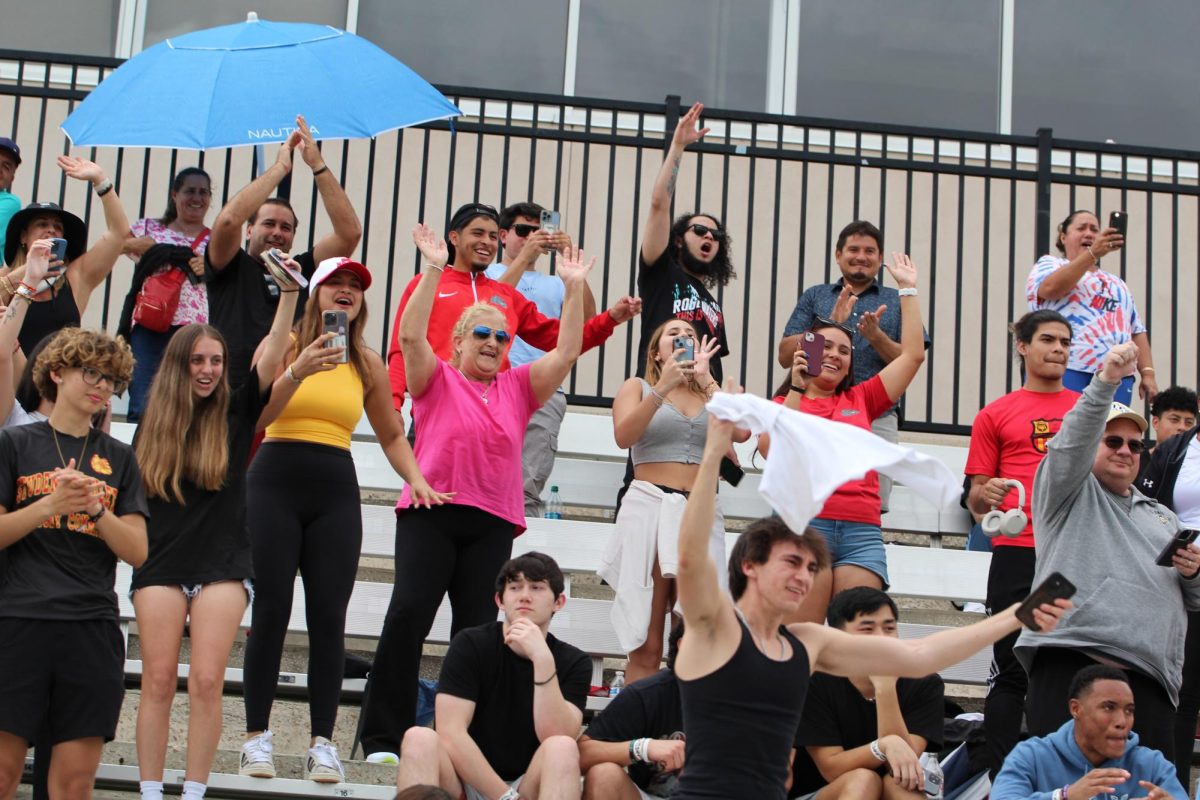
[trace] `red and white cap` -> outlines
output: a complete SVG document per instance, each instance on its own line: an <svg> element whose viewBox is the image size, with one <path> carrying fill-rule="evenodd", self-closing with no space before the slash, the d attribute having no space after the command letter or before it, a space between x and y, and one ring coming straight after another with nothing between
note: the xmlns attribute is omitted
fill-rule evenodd
<svg viewBox="0 0 1200 800"><path fill-rule="evenodd" d="M337 271L344 270L349 271L357 275L362 283L363 290L368 289L371 283L371 275L366 266L347 257L333 257L324 260L318 265L310 280L310 289L315 289Z"/></svg>

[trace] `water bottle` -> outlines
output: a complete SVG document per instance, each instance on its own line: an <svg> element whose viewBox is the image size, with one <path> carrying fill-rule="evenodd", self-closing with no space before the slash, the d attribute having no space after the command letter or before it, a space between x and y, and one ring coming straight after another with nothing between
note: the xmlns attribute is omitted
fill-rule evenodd
<svg viewBox="0 0 1200 800"><path fill-rule="evenodd" d="M563 515L563 502L559 493L558 485L551 486L550 496L546 503L544 517L547 519L562 519Z"/></svg>
<svg viewBox="0 0 1200 800"><path fill-rule="evenodd" d="M927 752L920 758L924 773L924 794L931 800L942 800L943 794L944 775L936 755Z"/></svg>
<svg viewBox="0 0 1200 800"><path fill-rule="evenodd" d="M624 687L625 684L624 671L617 671L614 676L609 686L609 697L612 698L616 697Z"/></svg>

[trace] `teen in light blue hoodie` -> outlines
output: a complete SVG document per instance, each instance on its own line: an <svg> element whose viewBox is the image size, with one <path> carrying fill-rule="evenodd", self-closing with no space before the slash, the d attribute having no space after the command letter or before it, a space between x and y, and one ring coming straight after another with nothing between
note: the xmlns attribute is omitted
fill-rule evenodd
<svg viewBox="0 0 1200 800"><path fill-rule="evenodd" d="M1137 734L1132 732L1134 714L1133 695L1124 673L1115 667L1097 664L1080 670L1072 681L1069 704L1072 718L1051 735L1022 741L1008 756L994 783L990 796L991 800L1132 800L1136 798L1187 800L1187 794L1177 779L1173 765L1157 750L1140 746Z"/></svg>

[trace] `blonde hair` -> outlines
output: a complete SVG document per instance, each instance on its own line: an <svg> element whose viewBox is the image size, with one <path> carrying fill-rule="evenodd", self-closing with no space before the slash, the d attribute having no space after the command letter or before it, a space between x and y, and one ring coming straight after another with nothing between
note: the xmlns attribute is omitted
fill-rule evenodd
<svg viewBox="0 0 1200 800"><path fill-rule="evenodd" d="M644 379L649 385L654 386L661 377L661 363L656 359L660 341L667 327L675 323L681 323L688 326L691 331L697 348L699 344L699 338L693 325L688 321L670 318L659 325L654 331L647 346ZM688 389L707 400L708 395L693 380L686 384Z"/></svg>
<svg viewBox="0 0 1200 800"><path fill-rule="evenodd" d="M228 412L230 397L228 374L228 349L220 331L208 325L190 324L177 331L170 340L148 394L147 406L139 427L139 434L135 443L135 454L141 470L143 483L149 496L184 504L181 483L186 478L204 490L214 491L224 486L228 473ZM213 391L207 398L196 398L191 385L190 359L197 342L204 338L213 339L221 345L226 367ZM258 387L246 387L250 392Z"/></svg>
<svg viewBox="0 0 1200 800"><path fill-rule="evenodd" d="M123 337L114 337L104 332L72 327L61 330L44 349L36 361L33 372L34 383L43 398L52 402L57 402L57 386L49 372L78 367L91 367L119 381L128 383L132 377L134 360L130 347Z"/></svg>
<svg viewBox="0 0 1200 800"><path fill-rule="evenodd" d="M452 337L465 338L475 326L477 319L489 314L496 315L505 320L505 329L507 325L507 319L502 310L488 303L477 302L465 308L452 329ZM449 363L457 367L461 357L461 352L455 351L452 355Z"/></svg>
<svg viewBox="0 0 1200 800"><path fill-rule="evenodd" d="M368 393L373 385L373 378L367 356L369 349L366 345L363 332L368 318L368 310L364 292L359 312L355 318L349 322L349 329L347 335L347 350L349 364L357 374L364 387L364 393ZM318 298L320 286L313 289L306 302L302 316L292 329L294 333L291 360L295 360L302 349L310 344L324 332L321 311Z"/></svg>

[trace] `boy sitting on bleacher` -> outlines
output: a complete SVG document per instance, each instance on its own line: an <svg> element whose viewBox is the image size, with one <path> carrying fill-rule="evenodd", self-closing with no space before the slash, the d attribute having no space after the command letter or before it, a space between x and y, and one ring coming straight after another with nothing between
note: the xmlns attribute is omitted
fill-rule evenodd
<svg viewBox="0 0 1200 800"><path fill-rule="evenodd" d="M915 679L865 675L847 678L816 672L811 681L797 735L791 796L822 800L874 800L924 797L924 778L919 756L926 750L939 748L943 739L944 687L939 674ZM833 598L827 612L829 625L855 635L898 636L898 613L896 605L886 593L869 587L857 587L841 592Z"/></svg>
<svg viewBox="0 0 1200 800"><path fill-rule="evenodd" d="M556 562L545 554L532 552L507 561L496 580L496 604L504 613L504 620L462 630L453 640L442 665L435 714L436 730L414 726L405 733L401 747L398 790L417 784L439 785L453 796L474 800L535 800L539 797L567 798L580 796L579 754L576 742L592 674L588 655L548 633L551 617L565 605L564 576Z"/></svg>

